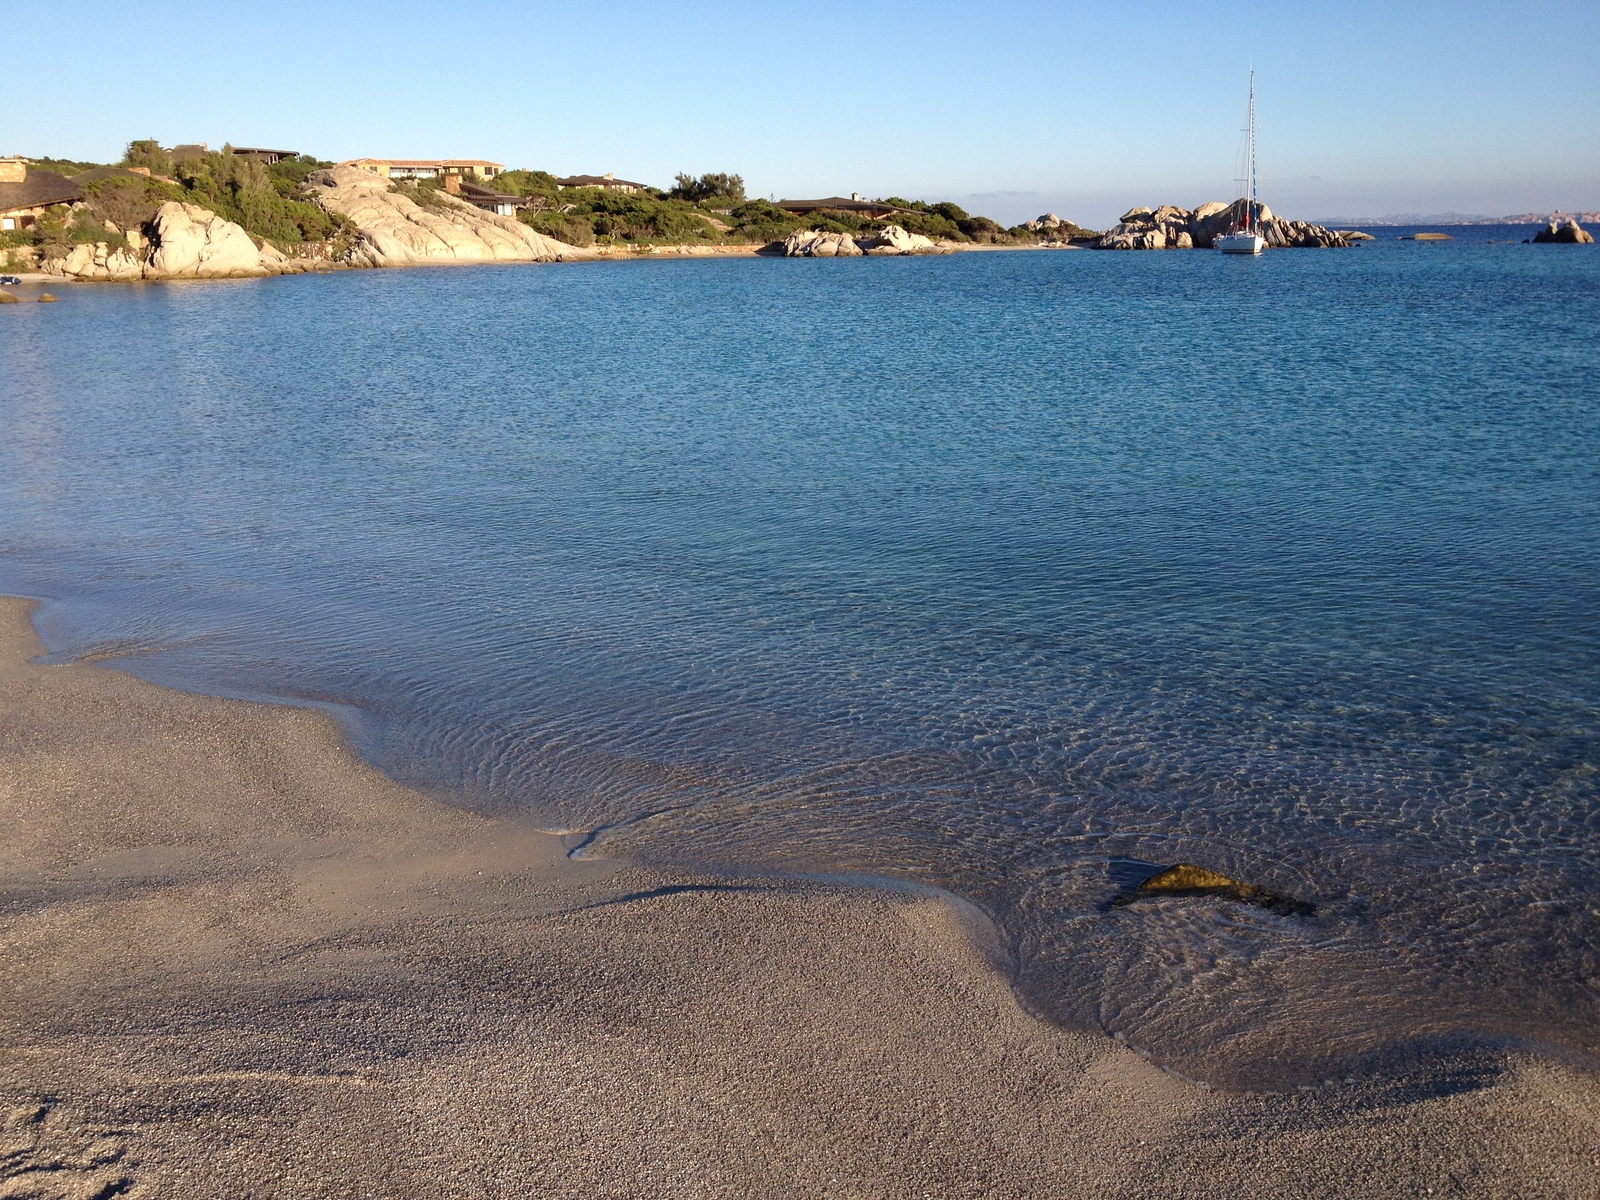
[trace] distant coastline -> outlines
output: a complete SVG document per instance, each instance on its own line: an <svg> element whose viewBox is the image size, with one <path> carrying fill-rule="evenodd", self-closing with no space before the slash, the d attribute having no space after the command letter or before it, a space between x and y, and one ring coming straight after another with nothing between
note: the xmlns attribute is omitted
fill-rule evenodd
<svg viewBox="0 0 1600 1200"><path fill-rule="evenodd" d="M1600 210L1553 211L1544 213L1525 213L1511 216L1493 217L1456 213L1430 214L1392 214L1387 216L1358 218L1340 217L1322 219L1320 223L1341 228L1398 227L1445 225L1467 226L1482 225L1544 225L1553 217L1564 219L1571 217L1583 224L1600 223Z"/></svg>

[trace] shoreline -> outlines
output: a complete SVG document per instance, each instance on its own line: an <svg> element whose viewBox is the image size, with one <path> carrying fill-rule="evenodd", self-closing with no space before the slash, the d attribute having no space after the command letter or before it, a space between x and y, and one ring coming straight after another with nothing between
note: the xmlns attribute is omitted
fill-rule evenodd
<svg viewBox="0 0 1600 1200"><path fill-rule="evenodd" d="M369 270L384 271L439 267L528 266L548 266L606 262L666 261L732 258L785 258L780 254L766 253L766 244L725 246L673 245L630 247L585 248L579 256L548 261L515 259L442 259L376 266L317 260L303 269L261 274L152 277L135 279L91 278L26 271L8 272L26 286L212 282L277 278ZM932 252L886 257L938 257L951 254L1082 250L1087 247L1071 244L998 245L970 243L942 243Z"/></svg>
<svg viewBox="0 0 1600 1200"><path fill-rule="evenodd" d="M1526 1053L1441 1061L1417 1076L1276 1096L1230 1095L1180 1080L1103 1035L1059 1029L1030 1017L989 962L962 906L923 894L772 878L716 876L568 857L562 837L454 809L398 785L355 756L327 713L170 691L100 665L41 666L30 601L0 597L0 815L11 834L1 847L0 1086L9 1157L0 1159L0 1183L129 1196L444 1194L615 1196L1238 1196L1591 1195L1600 1189L1600 1079Z"/></svg>

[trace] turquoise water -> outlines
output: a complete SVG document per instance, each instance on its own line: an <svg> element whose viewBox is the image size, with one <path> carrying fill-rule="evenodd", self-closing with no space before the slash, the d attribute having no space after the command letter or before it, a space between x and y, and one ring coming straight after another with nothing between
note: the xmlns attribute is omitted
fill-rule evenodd
<svg viewBox="0 0 1600 1200"><path fill-rule="evenodd" d="M1484 231L1440 245L1382 241L1344 252L1282 251L1248 262L1210 254L1011 253L920 259L684 262L362 272L241 283L68 288L60 304L0 309L0 590L43 597L37 622L56 659L103 659L165 684L331 705L366 756L449 800L573 832L575 854L928 883L975 901L1004 931L1024 1002L1064 1024L1107 1030L1173 1068L1229 1086L1274 1087L1395 1068L1441 1048L1531 1043L1583 1059L1600 1050L1600 263L1592 248L1492 244ZM1111 907L1154 864L1194 861L1315 904L1311 917L1186 898Z"/></svg>

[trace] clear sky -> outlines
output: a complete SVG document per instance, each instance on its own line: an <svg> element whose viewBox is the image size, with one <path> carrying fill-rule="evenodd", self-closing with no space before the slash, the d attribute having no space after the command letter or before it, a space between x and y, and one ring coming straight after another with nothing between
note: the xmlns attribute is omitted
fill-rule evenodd
<svg viewBox="0 0 1600 1200"><path fill-rule="evenodd" d="M1155 4L967 3L582 0L553 3L466 0L102 3L63 2L31 26L38 43L11 59L0 152L113 161L132 137L287 147L335 160L362 155L480 157L562 173L613 173L666 187L678 170L740 172L752 194L794 198L843 193L952 199L1010 222L1048 210L1100 227L1135 203L1193 203L1231 197L1249 68L1257 69L1262 197L1281 213L1303 218L1600 208L1600 0L1559 3ZM36 53L57 66L45 74L19 66Z"/></svg>

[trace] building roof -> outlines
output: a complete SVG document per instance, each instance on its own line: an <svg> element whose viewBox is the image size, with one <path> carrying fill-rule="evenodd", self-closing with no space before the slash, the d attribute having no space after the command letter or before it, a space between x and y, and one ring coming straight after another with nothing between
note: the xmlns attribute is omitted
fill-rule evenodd
<svg viewBox="0 0 1600 1200"><path fill-rule="evenodd" d="M823 210L830 210L850 212L863 212L873 215L884 215L898 211L894 206L882 203L835 196L813 200L784 200L776 203L776 207L793 213L807 213Z"/></svg>
<svg viewBox="0 0 1600 1200"><path fill-rule="evenodd" d="M629 187L646 190L650 185L616 178L613 173L602 175L577 175L555 180L559 187Z"/></svg>
<svg viewBox="0 0 1600 1200"><path fill-rule="evenodd" d="M367 157L349 161L349 165L371 164L387 166L393 168L406 168L491 167L497 170L503 169L503 164L486 160L412 160L384 159Z"/></svg>
<svg viewBox="0 0 1600 1200"><path fill-rule="evenodd" d="M279 158L289 158L298 157L299 152L295 150L285 150L254 147L233 147L233 154L244 156L269 156Z"/></svg>
<svg viewBox="0 0 1600 1200"><path fill-rule="evenodd" d="M76 183L56 173L42 170L29 170L24 181L16 183L0 183L0 211L8 212L16 210L73 202L81 199L81 192Z"/></svg>
<svg viewBox="0 0 1600 1200"><path fill-rule="evenodd" d="M504 193L463 180L460 193L463 198L476 200L524 203L527 198L516 194Z"/></svg>
<svg viewBox="0 0 1600 1200"><path fill-rule="evenodd" d="M182 144L172 147L169 153L173 159L194 158L200 157L208 152L208 145L204 142L196 144Z"/></svg>

